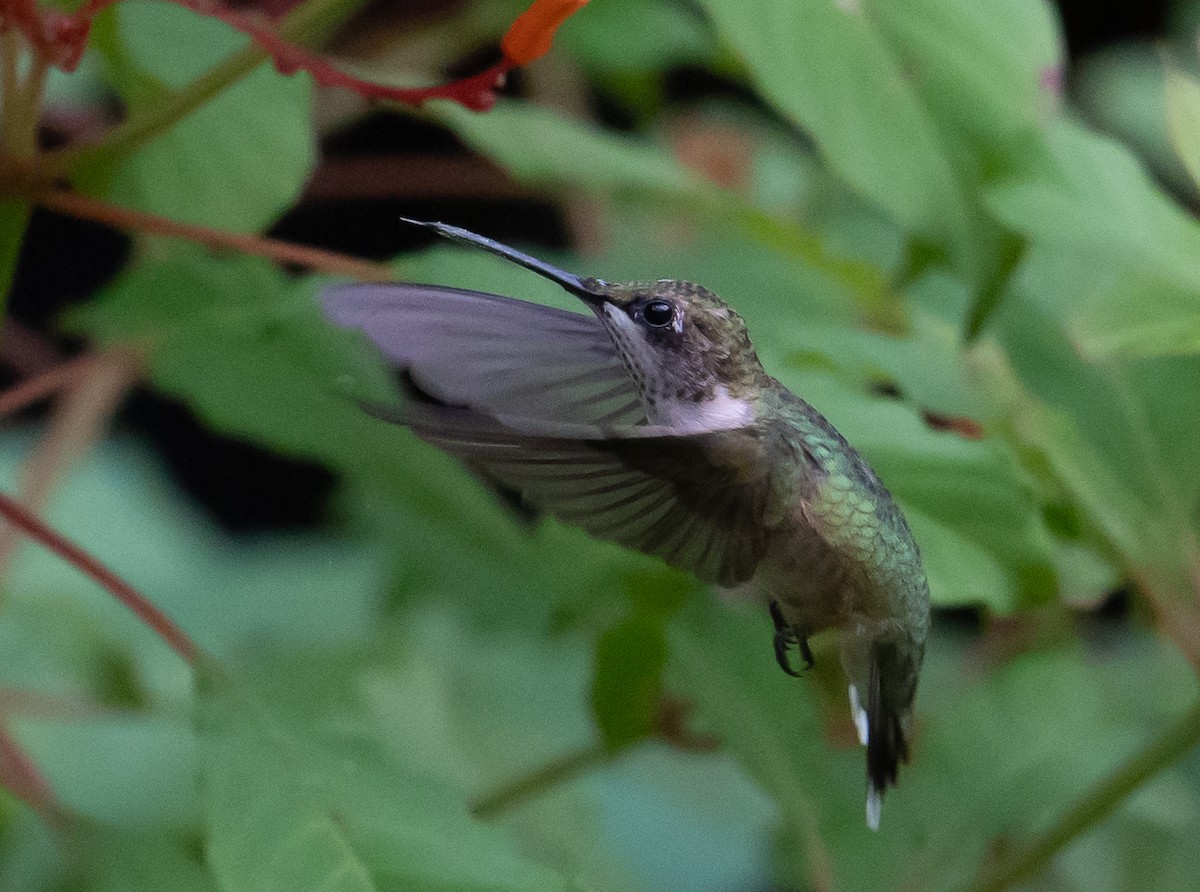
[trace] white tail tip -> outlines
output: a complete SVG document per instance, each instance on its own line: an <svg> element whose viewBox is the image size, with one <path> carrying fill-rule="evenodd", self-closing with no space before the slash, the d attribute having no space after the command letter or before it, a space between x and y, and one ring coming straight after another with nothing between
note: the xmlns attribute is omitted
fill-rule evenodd
<svg viewBox="0 0 1200 892"><path fill-rule="evenodd" d="M866 822L870 830L874 831L878 831L880 824L882 802L882 798L879 792L873 783L868 783L866 802Z"/></svg>
<svg viewBox="0 0 1200 892"><path fill-rule="evenodd" d="M857 689L852 683L849 687L849 697L853 719L861 746L867 746L869 737L868 716L859 699Z"/></svg>

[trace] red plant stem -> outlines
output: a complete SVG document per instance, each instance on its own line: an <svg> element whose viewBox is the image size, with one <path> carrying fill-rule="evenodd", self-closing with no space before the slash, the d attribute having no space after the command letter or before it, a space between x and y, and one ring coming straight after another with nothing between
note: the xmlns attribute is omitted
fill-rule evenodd
<svg viewBox="0 0 1200 892"><path fill-rule="evenodd" d="M161 216L117 206L76 193L55 191L38 195L34 201L43 206L78 218L96 221L122 229L147 232L152 234L189 240L211 247L229 249L286 264L347 276L365 281L387 281L394 277L387 265L362 260L327 250L302 246L258 236L228 232L198 225L181 223Z"/></svg>
<svg viewBox="0 0 1200 892"><path fill-rule="evenodd" d="M59 811L52 788L33 762L12 737L6 728L0 723L0 784L26 803L49 823L59 816Z"/></svg>
<svg viewBox="0 0 1200 892"><path fill-rule="evenodd" d="M79 379L81 375L94 366L96 358L85 355L62 363L34 377L24 380L10 388L0 392L0 419L10 415L40 400L53 395Z"/></svg>
<svg viewBox="0 0 1200 892"><path fill-rule="evenodd" d="M17 528L80 570L107 590L157 634L189 664L195 664L200 655L200 649L178 626L143 595L95 558L47 525L5 494L0 493L0 514Z"/></svg>

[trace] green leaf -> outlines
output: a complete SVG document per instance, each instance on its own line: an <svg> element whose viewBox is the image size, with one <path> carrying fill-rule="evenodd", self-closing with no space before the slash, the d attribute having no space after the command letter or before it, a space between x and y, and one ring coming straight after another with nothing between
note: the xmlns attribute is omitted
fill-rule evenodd
<svg viewBox="0 0 1200 892"><path fill-rule="evenodd" d="M81 176L92 192L114 203L162 215L177 221L243 232L260 231L277 218L299 195L316 161L311 113L312 89L306 77L283 76L265 64L178 122L151 143ZM170 90L181 88L248 43L248 39L223 23L167 2L128 2L113 10L118 22L105 41L111 80L133 117L155 107Z"/></svg>
<svg viewBox="0 0 1200 892"><path fill-rule="evenodd" d="M1194 701L1194 676L1176 652L1147 634L1135 634L1099 659L1073 647L1019 656L981 675L967 676L962 666L974 654L952 635L935 635L927 655L916 702L918 731L912 762L901 770L898 788L887 792L879 833L866 831L863 812L865 753L854 738L841 670L834 657L801 680L787 678L775 667L761 611L737 611L697 598L671 628L671 687L696 700L700 721L713 730L780 810L776 842L780 883L789 888L832 887L867 891L903 888L944 890L968 888L979 862L997 837L1021 836L1044 823L1138 748L1155 728L1160 728ZM1198 803L1191 769L1183 765L1163 773L1189 790L1180 806L1193 815ZM1195 827L1181 822L1168 832L1178 846L1195 837ZM1168 809L1173 788L1142 791ZM835 676L836 695L826 696L822 672ZM1143 822L1125 811L1113 818L1132 828Z"/></svg>
<svg viewBox="0 0 1200 892"><path fill-rule="evenodd" d="M553 110L515 101L500 102L486 116L453 105L438 106L436 116L465 140L472 148L501 162L515 178L526 182L577 187L635 195L644 200L662 197L696 203L711 202L723 192L677 162L669 153L651 143L569 119Z"/></svg>
<svg viewBox="0 0 1200 892"><path fill-rule="evenodd" d="M1118 358L1098 360L1080 352L1077 307L1091 299L1091 290L1112 283L1110 272L1065 250L1038 249L1028 256L997 326L1009 360L1022 382L1011 388L1002 369L988 369L987 377L998 384L1001 402L1017 406L1017 418L1024 410L1023 399L1010 395L1024 387L1038 401L1063 414L1077 432L1074 436L1110 470L1109 475L1129 497L1150 508L1148 514L1177 528L1180 520L1200 499L1200 464L1194 459L1200 449L1200 431L1180 409L1200 387L1200 357L1194 355L1125 360Z"/></svg>
<svg viewBox="0 0 1200 892"><path fill-rule="evenodd" d="M1168 130L1171 143L1178 157L1184 165L1194 184L1200 187L1200 82L1171 65L1167 65L1165 71L1166 110Z"/></svg>
<svg viewBox="0 0 1200 892"><path fill-rule="evenodd" d="M573 52L590 72L599 75L614 75L635 72L660 72L684 64L698 65L710 60L715 53L715 44L701 17L692 9L664 0L607 0L572 18L556 38L556 44ZM614 52L613 34L622 34L620 52Z"/></svg>
<svg viewBox="0 0 1200 892"><path fill-rule="evenodd" d="M888 298L882 273L811 226L770 214L686 169L664 149L647 142L571 120L548 109L515 102L501 102L485 116L451 105L438 109L438 117L475 150L498 161L518 180L545 187L583 189L606 195L610 194L645 207L658 207L666 201L693 215L699 215L724 226L733 225L739 236L747 234L786 259L796 258L843 286L851 296L873 311Z"/></svg>
<svg viewBox="0 0 1200 892"><path fill-rule="evenodd" d="M1200 328L1200 226L1156 187L1133 157L1122 147L1064 120L1047 131L1046 156L1031 172L1002 182L987 192L988 207L1005 223L1029 237L1031 248L1025 265L1047 261L1086 279L1088 287L1075 289L1081 299L1058 303L1069 319L1076 345L1089 356L1153 356L1193 352L1200 346L1196 333Z"/></svg>
<svg viewBox="0 0 1200 892"><path fill-rule="evenodd" d="M1195 189L1173 146L1169 128L1167 101L1167 74L1169 51L1164 43L1147 39L1124 41L1088 54L1071 71L1071 98L1080 118L1098 131L1122 142L1153 172L1156 181L1174 193L1191 198Z"/></svg>
<svg viewBox="0 0 1200 892"><path fill-rule="evenodd" d="M654 733L662 694L662 678L667 659L664 616L637 611L604 633L598 642L591 698L592 708L605 746L612 752L650 737Z"/></svg>
<svg viewBox="0 0 1200 892"><path fill-rule="evenodd" d="M883 0L864 0L865 15L904 62L904 70L924 99L945 137L955 139L970 136L972 156L998 162L1002 150L1008 164L1023 148L1018 142L1040 128L1057 110L1064 47L1052 8L1038 0L1008 0L1002 3L963 4L957 0L910 0L901 5Z"/></svg>
<svg viewBox="0 0 1200 892"><path fill-rule="evenodd" d="M354 400L391 401L393 389L378 356L356 335L327 324L316 303L316 280L292 280L263 260L231 256L218 262L197 248L179 244L133 268L92 303L68 318L71 326L105 342L134 342L147 351L152 379L163 391L186 398L217 430L245 436L292 454L325 462L338 469L361 474L376 473L381 478L402 476L398 432L365 415Z"/></svg>
<svg viewBox="0 0 1200 892"><path fill-rule="evenodd" d="M963 187L940 140L932 118L909 85L895 54L886 44L860 3L812 0L705 0L704 6L720 32L738 54L767 101L810 134L829 165L857 189L883 207L911 234L946 248L965 272L978 271L978 246L973 243L974 222Z"/></svg>
<svg viewBox="0 0 1200 892"><path fill-rule="evenodd" d="M332 667L327 661L321 673L308 664L287 672L282 665L256 679L236 678L213 666L202 669L199 710L208 860L223 890L379 890L513 892L567 889L567 884L549 870L520 857L502 831L470 819L461 793L385 756L374 740L353 731L359 722L344 701L348 693L340 683L320 680Z"/></svg>
<svg viewBox="0 0 1200 892"><path fill-rule="evenodd" d="M82 823L73 827L72 839L75 857L74 883L93 892L152 892L169 889L173 892L216 892L216 884L205 868L193 840L174 836L158 831L142 831L96 824Z"/></svg>

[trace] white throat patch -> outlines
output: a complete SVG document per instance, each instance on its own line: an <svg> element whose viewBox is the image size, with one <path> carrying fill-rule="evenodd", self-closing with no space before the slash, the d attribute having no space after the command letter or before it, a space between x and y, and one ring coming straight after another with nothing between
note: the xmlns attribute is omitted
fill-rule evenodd
<svg viewBox="0 0 1200 892"><path fill-rule="evenodd" d="M732 397L725 385L718 385L712 398L699 402L672 400L660 397L653 411L652 423L664 424L683 433L698 433L742 427L752 422L755 416L754 408L748 401Z"/></svg>
<svg viewBox="0 0 1200 892"><path fill-rule="evenodd" d="M717 385L711 398L699 402L676 398L670 384L670 371L660 368L661 354L651 348L639 326L622 311L607 304L604 311L624 361L635 379L645 374L650 381L637 381L642 392L647 418L651 424L667 426L680 433L700 433L741 427L753 422L755 415L754 407L748 401L731 396L726 386ZM665 386L657 389L653 385L654 380L660 380Z"/></svg>

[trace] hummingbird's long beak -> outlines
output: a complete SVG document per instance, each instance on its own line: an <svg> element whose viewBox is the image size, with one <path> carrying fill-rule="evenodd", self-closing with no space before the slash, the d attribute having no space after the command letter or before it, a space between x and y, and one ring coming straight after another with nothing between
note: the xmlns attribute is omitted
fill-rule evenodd
<svg viewBox="0 0 1200 892"><path fill-rule="evenodd" d="M609 292L609 284L594 277L583 277L561 270L525 253L504 244L465 229L439 222L423 221L401 217L403 222L429 229L450 240L478 247L532 271L554 282L592 306L597 307L603 303Z"/></svg>

